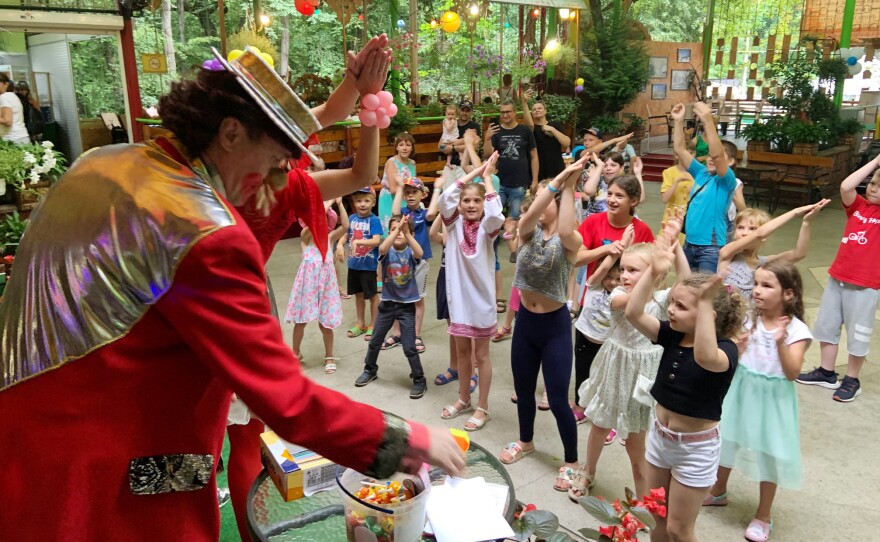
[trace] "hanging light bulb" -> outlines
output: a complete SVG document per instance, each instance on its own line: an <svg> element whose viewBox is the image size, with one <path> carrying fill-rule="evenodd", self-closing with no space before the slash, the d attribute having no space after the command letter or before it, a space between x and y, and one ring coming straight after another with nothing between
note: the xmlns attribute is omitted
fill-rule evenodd
<svg viewBox="0 0 880 542"><path fill-rule="evenodd" d="M570 14L570 10L567 8L560 8L559 11L560 18L564 20L564 19L568 19Z"/></svg>
<svg viewBox="0 0 880 542"><path fill-rule="evenodd" d="M560 47L559 41L555 39L550 39L546 44L545 49L549 51L552 51Z"/></svg>
<svg viewBox="0 0 880 542"><path fill-rule="evenodd" d="M264 14L260 14L260 22L263 27L268 27L271 23L271 19L268 15Z"/></svg>
<svg viewBox="0 0 880 542"><path fill-rule="evenodd" d="M540 9L541 8L535 8L532 13L533 17L537 18L539 17L541 12Z"/></svg>
<svg viewBox="0 0 880 542"><path fill-rule="evenodd" d="M436 29L439 23L438 23L436 19L432 19L430 22L430 26L432 29Z"/></svg>
<svg viewBox="0 0 880 542"><path fill-rule="evenodd" d="M577 18L577 14L578 14L577 10L571 10L569 17L570 20L574 20Z"/></svg>
<svg viewBox="0 0 880 542"><path fill-rule="evenodd" d="M477 16L479 13L479 9L477 5L476 4L472 4L469 9L469 12L471 16Z"/></svg>

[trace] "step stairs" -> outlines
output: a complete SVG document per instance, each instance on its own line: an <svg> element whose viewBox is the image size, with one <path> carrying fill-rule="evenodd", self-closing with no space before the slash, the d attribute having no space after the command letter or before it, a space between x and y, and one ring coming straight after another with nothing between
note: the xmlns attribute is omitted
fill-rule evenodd
<svg viewBox="0 0 880 542"><path fill-rule="evenodd" d="M642 156L643 168L643 180L646 182L662 182L662 171L674 165L674 156L670 154L649 153Z"/></svg>

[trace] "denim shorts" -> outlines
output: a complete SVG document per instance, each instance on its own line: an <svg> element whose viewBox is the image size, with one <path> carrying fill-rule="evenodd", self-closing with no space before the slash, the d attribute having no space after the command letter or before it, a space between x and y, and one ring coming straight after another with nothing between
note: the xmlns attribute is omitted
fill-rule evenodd
<svg viewBox="0 0 880 542"><path fill-rule="evenodd" d="M717 271L720 249L719 245L694 245L686 242L683 250L692 272L716 273Z"/></svg>
<svg viewBox="0 0 880 542"><path fill-rule="evenodd" d="M526 192L526 187L508 187L501 185L497 191L501 200L502 206L506 211L505 215L514 220L519 220L521 212L521 208Z"/></svg>

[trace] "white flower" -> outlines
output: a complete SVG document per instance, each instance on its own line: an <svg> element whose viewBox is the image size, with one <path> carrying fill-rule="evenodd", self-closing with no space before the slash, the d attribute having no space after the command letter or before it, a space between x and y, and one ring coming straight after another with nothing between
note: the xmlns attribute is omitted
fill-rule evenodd
<svg viewBox="0 0 880 542"><path fill-rule="evenodd" d="M40 174L35 170L30 173L30 178L31 184L37 184L40 180Z"/></svg>
<svg viewBox="0 0 880 542"><path fill-rule="evenodd" d="M34 164L37 162L37 158L32 154L29 152L25 152L23 156L23 161L27 164Z"/></svg>
<svg viewBox="0 0 880 542"><path fill-rule="evenodd" d="M55 146L54 145L51 141L47 140L42 142L42 147L46 149L51 149Z"/></svg>
<svg viewBox="0 0 880 542"><path fill-rule="evenodd" d="M57 162L57 161L54 156L50 158L45 160L44 164L47 170L47 171L52 169L56 166Z"/></svg>

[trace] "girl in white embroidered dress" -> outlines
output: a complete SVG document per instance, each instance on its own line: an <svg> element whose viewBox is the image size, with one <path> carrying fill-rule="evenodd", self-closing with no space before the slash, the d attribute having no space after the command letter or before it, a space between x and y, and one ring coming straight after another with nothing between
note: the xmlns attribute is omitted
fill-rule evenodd
<svg viewBox="0 0 880 542"><path fill-rule="evenodd" d="M494 262L493 243L503 224L502 206L488 174L498 157L497 151L483 164L445 190L440 198L440 212L447 229L447 244L445 249L447 294L450 319L449 334L454 337L459 363L459 374L472 375L473 354L479 375L479 401L475 413L463 427L470 431L481 429L488 420L488 396L491 383L492 369L489 357L489 342L496 332L497 320L495 307ZM446 420L473 409L470 398L469 379L459 379L459 396L456 402L446 407L440 415ZM480 184L470 182L478 176L483 176L484 182Z"/></svg>

